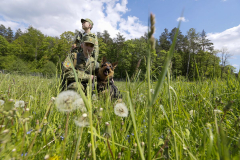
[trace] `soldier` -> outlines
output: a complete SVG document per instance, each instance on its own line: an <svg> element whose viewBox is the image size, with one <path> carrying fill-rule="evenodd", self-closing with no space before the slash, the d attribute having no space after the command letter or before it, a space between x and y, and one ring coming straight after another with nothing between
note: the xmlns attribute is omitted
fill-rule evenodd
<svg viewBox="0 0 240 160"><path fill-rule="evenodd" d="M82 37L85 35L90 34L94 34L90 32L93 27L93 23L90 19L86 18L87 19L81 19L82 27L82 29L86 32L82 33L78 31L75 35L75 38L74 43L72 47L72 52L76 52L77 53L82 51L81 47L80 46L82 41ZM96 35L95 37L95 42L94 47L93 56L97 62L99 51L98 44L98 40Z"/></svg>
<svg viewBox="0 0 240 160"><path fill-rule="evenodd" d="M99 65L98 63L95 63L95 59L92 54L93 54L94 47L96 43L95 41L96 37L94 34L86 34L86 35L82 37L82 41L81 45L82 51L76 54L77 53L71 53L64 61L62 67L63 65L63 76L64 80L63 88L71 89L73 90L77 90L77 85L75 79L73 68L77 69L76 70L77 77L79 82L81 82L83 88L82 89L86 90L87 84L89 80L93 80L95 76L98 69ZM92 73L93 75L90 74L90 72L92 68Z"/></svg>

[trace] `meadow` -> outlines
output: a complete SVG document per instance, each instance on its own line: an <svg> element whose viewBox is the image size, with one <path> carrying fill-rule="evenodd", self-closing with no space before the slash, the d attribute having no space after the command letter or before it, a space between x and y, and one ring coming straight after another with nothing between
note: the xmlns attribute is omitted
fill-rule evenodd
<svg viewBox="0 0 240 160"><path fill-rule="evenodd" d="M122 101L126 106L128 110L124 117L115 114L114 107L121 102L100 97L96 97L92 99L92 132L89 125L77 125L76 118L81 118L84 113L88 111L82 112L80 108L70 112L59 111L55 103L57 97L60 91L58 90L60 84L58 78L42 78L35 76L28 76L13 74L0 74L1 117L0 121L1 129L1 159L48 159L93 159L91 134L93 138L96 159L141 159L141 153L146 159L148 155L148 149L151 148L151 159L239 159L240 149L240 127L239 106L240 92L239 88L240 80L234 77L230 77L226 80L221 80L217 79L192 82L188 82L180 79L172 81L165 80L155 104L152 106L151 137L151 147L148 147L148 130L149 126L148 122L148 87L147 82L143 81L127 82L115 82L123 96ZM152 82L151 88L155 88L156 82ZM150 89L152 95L155 89Z"/></svg>

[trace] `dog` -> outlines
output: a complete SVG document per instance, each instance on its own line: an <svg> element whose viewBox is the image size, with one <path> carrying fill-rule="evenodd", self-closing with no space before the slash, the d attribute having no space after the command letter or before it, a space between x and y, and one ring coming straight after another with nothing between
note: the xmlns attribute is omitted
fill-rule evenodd
<svg viewBox="0 0 240 160"><path fill-rule="evenodd" d="M105 93L110 92L110 97L113 98L123 98L118 90L118 88L114 85L113 78L114 74L114 70L116 67L118 63L118 62L111 63L106 60L106 57L103 57L97 75L97 89L98 93Z"/></svg>

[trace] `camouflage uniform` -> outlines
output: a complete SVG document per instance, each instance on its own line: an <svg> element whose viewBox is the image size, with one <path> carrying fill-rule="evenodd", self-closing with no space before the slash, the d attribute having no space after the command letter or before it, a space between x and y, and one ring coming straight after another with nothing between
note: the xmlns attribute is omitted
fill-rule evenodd
<svg viewBox="0 0 240 160"><path fill-rule="evenodd" d="M95 59L97 60L98 58L99 53L98 40L96 35L90 32L91 33L82 33L79 31L78 30L75 34L74 43L76 44L76 48L72 50L72 52L76 52L77 53L82 52L81 44L82 42L82 37L88 35L88 34L94 36L95 39L94 50L92 54ZM87 19L81 19L81 22L85 21L89 22L93 27L93 23L90 19L86 18Z"/></svg>
<svg viewBox="0 0 240 160"><path fill-rule="evenodd" d="M93 76L95 73L95 76L99 66L99 65L96 61L95 63L95 58L92 56L88 58L85 58L83 51L76 54L78 55L76 57L75 55L76 53L72 53L64 60L63 64L63 68L64 78L66 81L67 89L70 89L77 90L77 85L75 79L73 68L77 69L76 70L77 77L79 82L81 82L83 88L81 89L86 89L88 81L91 79L90 69L92 68L92 72ZM90 43L95 44L95 40L93 36L89 35L87 35L83 37L83 42L87 42Z"/></svg>

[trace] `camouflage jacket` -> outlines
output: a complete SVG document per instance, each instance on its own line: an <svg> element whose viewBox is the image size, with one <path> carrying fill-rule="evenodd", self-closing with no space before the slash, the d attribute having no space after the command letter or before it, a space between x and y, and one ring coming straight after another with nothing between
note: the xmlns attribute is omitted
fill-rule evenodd
<svg viewBox="0 0 240 160"><path fill-rule="evenodd" d="M87 58L86 59L84 55L81 51L80 53L72 53L64 60L63 65L63 71L64 77L66 80L68 85L69 84L75 81L73 68L75 68L79 83L80 82L86 82L86 84L91 77L90 70L91 67L92 69L92 75L96 75L96 74L98 70L99 66L98 62L95 62L95 60L93 57Z"/></svg>
<svg viewBox="0 0 240 160"><path fill-rule="evenodd" d="M78 32L75 32L74 43L76 44L76 48L72 50L72 52L76 52L77 53L82 52L81 44L82 40L82 37L87 34L92 34L95 38L94 50L92 54L93 57L97 60L99 53L99 49L97 36L94 34L90 32L91 33L81 33L80 31L76 31Z"/></svg>

